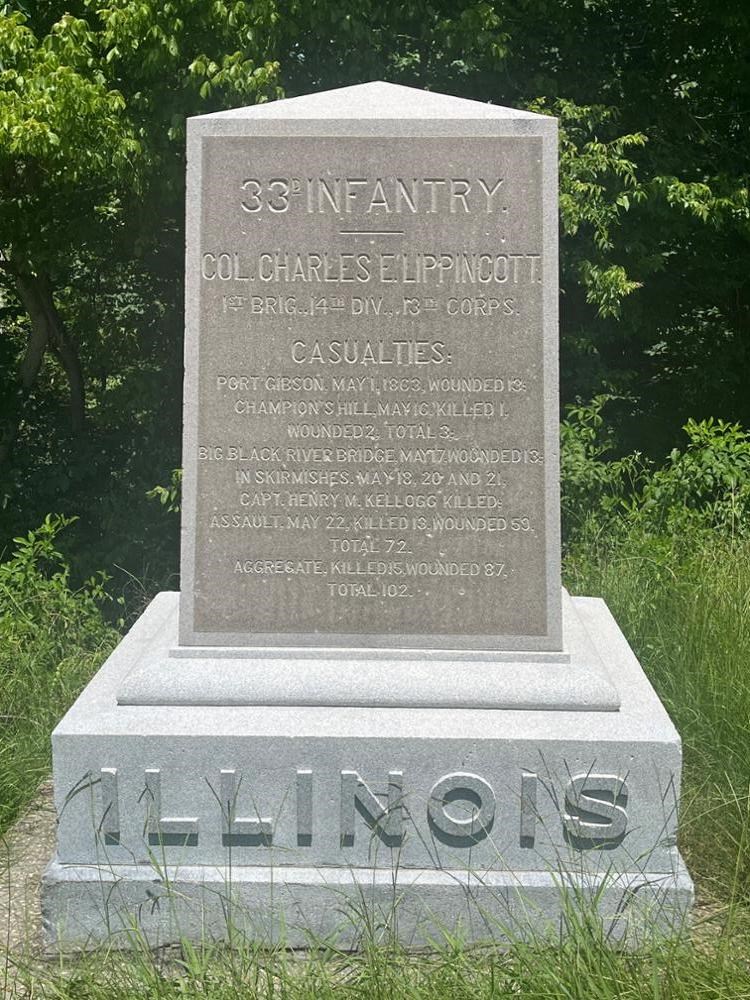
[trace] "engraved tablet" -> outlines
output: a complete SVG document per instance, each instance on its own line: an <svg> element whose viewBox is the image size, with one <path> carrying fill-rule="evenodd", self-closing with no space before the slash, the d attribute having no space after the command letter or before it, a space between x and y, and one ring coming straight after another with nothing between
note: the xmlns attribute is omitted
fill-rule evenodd
<svg viewBox="0 0 750 1000"><path fill-rule="evenodd" d="M559 563L556 428L556 276L554 190L554 121L475 105L491 117L450 113L450 126L416 116L314 121L284 117L283 106L300 100L242 112L191 122L192 219L187 250L188 316L182 636L185 643L358 645L559 649Z"/></svg>

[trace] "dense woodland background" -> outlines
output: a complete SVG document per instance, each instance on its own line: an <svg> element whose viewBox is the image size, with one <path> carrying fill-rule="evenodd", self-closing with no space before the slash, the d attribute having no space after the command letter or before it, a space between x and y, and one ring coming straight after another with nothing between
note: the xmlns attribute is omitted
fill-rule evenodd
<svg viewBox="0 0 750 1000"><path fill-rule="evenodd" d="M189 115L377 79L555 114L561 124L561 359L563 407L580 402L569 414L565 463L569 504L583 503L615 475L624 502L647 467L640 454L663 466L674 447L706 451L720 481L728 452L748 455L740 429L697 423L688 443L682 425L710 417L750 427L750 302L748 172L750 161L750 5L744 0L433 0L13 0L0 13L0 553L51 512L78 518L62 540L78 580L100 568L111 574L110 588L133 596L176 584L178 521L164 490L180 459L185 117Z"/></svg>

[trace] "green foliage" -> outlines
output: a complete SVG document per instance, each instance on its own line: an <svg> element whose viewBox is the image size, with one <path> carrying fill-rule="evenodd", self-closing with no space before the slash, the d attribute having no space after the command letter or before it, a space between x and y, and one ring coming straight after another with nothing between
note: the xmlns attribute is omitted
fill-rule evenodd
<svg viewBox="0 0 750 1000"><path fill-rule="evenodd" d="M638 454L617 458L613 458L614 436L612 429L605 422L602 411L607 403L616 398L603 393L586 405L580 401L566 407L566 416L560 426L561 438L560 471L561 479L561 511L564 538L569 541L578 537L582 531L591 525L610 527L614 518L621 513L624 501L635 493L647 467L643 458Z"/></svg>
<svg viewBox="0 0 750 1000"><path fill-rule="evenodd" d="M279 63L266 57L278 15L276 5L268 0L258 0L250 5L242 0L212 0L203 4L174 0L165 3L158 0L120 0L104 5L86 0L86 8L97 20L106 72L123 81L132 112L149 138L149 149L157 149L163 140L184 142L184 117L231 103L254 103L281 95L277 83Z"/></svg>
<svg viewBox="0 0 750 1000"><path fill-rule="evenodd" d="M739 425L711 419L688 421L684 428L687 442L658 467L636 453L619 459L611 455L612 434L602 410L618 401L600 396L590 404L569 407L562 429L563 514L566 539L565 578L570 590L604 597L674 719L684 742L686 771L681 824L684 849L703 890L719 900L750 900L750 677L747 668L750 656L750 437Z"/></svg>
<svg viewBox="0 0 750 1000"><path fill-rule="evenodd" d="M39 527L14 540L14 552L0 566L0 770L0 835L33 793L37 783L49 772L49 733L63 711L118 639L117 633L104 622L101 607L108 599L104 590L105 574L99 574L78 588L71 587L70 568L57 547L59 533L71 525L71 519L49 515Z"/></svg>
<svg viewBox="0 0 750 1000"><path fill-rule="evenodd" d="M569 406L561 426L561 471L564 538L570 547L598 532L616 534L636 529L645 535L694 538L699 534L716 532L731 537L750 534L750 435L738 425L711 418L701 421L689 420L683 429L689 441L683 449L674 449L660 468L637 453L619 457L613 457L613 432L605 422L602 410L614 397L602 395L586 405L580 403Z"/></svg>
<svg viewBox="0 0 750 1000"><path fill-rule="evenodd" d="M84 643L92 637L91 628L98 635L100 605L109 598L104 588L107 577L104 572L100 572L75 591L71 590L69 566L55 546L58 533L76 520L49 514L40 526L23 537L14 538L15 549L10 558L0 564L0 598L7 612L0 621L0 637L10 641L28 640L42 632L44 639L59 642L61 650L66 649L69 642Z"/></svg>
<svg viewBox="0 0 750 1000"><path fill-rule="evenodd" d="M585 290L586 302L595 306L599 317L619 317L623 299L642 285L628 277L625 268L611 259L621 215L646 198L646 192L638 180L636 163L625 154L646 145L647 137L641 132L617 136L604 142L598 136L618 119L615 109L601 106L578 106L569 100L558 99L548 108L544 101L533 102L530 109L538 113L550 112L559 120L560 192L559 206L563 235L574 237L585 230L589 237L588 241L572 245L566 264L572 280L580 282Z"/></svg>
<svg viewBox="0 0 750 1000"><path fill-rule="evenodd" d="M182 469L174 469L171 474L169 486L158 485L154 486L151 490L147 491L146 496L151 499L158 499L161 505L170 513L178 513L181 508Z"/></svg>
<svg viewBox="0 0 750 1000"><path fill-rule="evenodd" d="M695 530L694 524L675 526L675 534L645 532L637 519L623 524L615 535L607 531L589 532L569 549L565 562L565 582L572 592L602 596L637 654L682 737L685 757L680 829L682 848L698 881L701 895L726 905L730 899L750 903L750 704L750 540L732 537L721 530Z"/></svg>
<svg viewBox="0 0 750 1000"><path fill-rule="evenodd" d="M71 252L85 242L97 225L104 226L126 190L140 191L141 148L126 113L124 96L112 87L96 64L96 37L85 20L65 14L40 41L27 26L24 14L6 12L0 19L0 245L5 263L16 271L26 268L51 267L56 270Z"/></svg>
<svg viewBox="0 0 750 1000"><path fill-rule="evenodd" d="M179 463L184 187L184 122L187 115L276 96L277 65L263 56L275 15L273 5L117 2L105 6L80 0L68 15L46 0L30 11L5 6L0 23L0 196L0 424L0 547L53 509L80 517L65 547L78 549L75 570L78 580L98 566L123 567L116 586L138 577L148 588L165 585L177 570L177 527L165 529L145 492ZM32 315L19 294L19 276L44 291L36 313L58 317L54 330ZM67 413L76 402L79 416L75 426ZM66 365L58 348L68 345Z"/></svg>
<svg viewBox="0 0 750 1000"><path fill-rule="evenodd" d="M644 485L641 495L628 502L628 513L631 518L645 523L651 531L664 531L670 534L688 532L692 535L698 530L716 529L731 536L750 533L750 435L738 425L711 418L701 421L689 420L684 428L689 443L684 450L673 449L666 464L653 472Z"/></svg>

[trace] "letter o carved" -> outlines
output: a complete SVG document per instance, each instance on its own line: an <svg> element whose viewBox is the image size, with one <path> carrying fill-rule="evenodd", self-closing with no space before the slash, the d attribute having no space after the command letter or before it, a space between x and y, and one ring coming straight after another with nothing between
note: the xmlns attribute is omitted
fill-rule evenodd
<svg viewBox="0 0 750 1000"><path fill-rule="evenodd" d="M487 781L475 774L463 772L453 772L439 779L431 789L427 806L429 820L438 831L452 838L456 838L473 843L485 837L490 830L494 821L495 809L495 796L492 788ZM472 804L472 809L462 808L463 815L457 815L447 808L454 800Z"/></svg>

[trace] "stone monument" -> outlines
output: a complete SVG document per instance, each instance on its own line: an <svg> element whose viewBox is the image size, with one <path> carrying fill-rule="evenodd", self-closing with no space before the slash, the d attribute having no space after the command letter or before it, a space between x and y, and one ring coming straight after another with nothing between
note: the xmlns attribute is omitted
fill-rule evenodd
<svg viewBox="0 0 750 1000"><path fill-rule="evenodd" d="M557 125L553 118L381 83L373 83L190 119L188 133L184 475L181 594L159 594L58 726L53 736L58 845L43 886L45 930L53 947L84 946L137 931L153 943L223 937L232 929L297 947L322 938L356 948L366 907L376 925L389 924L405 942L433 941L446 926L474 940L557 930L567 905L590 898L615 936L678 926L692 903L692 884L675 845L681 757L679 737L602 600L567 596L560 582L557 355Z"/></svg>

